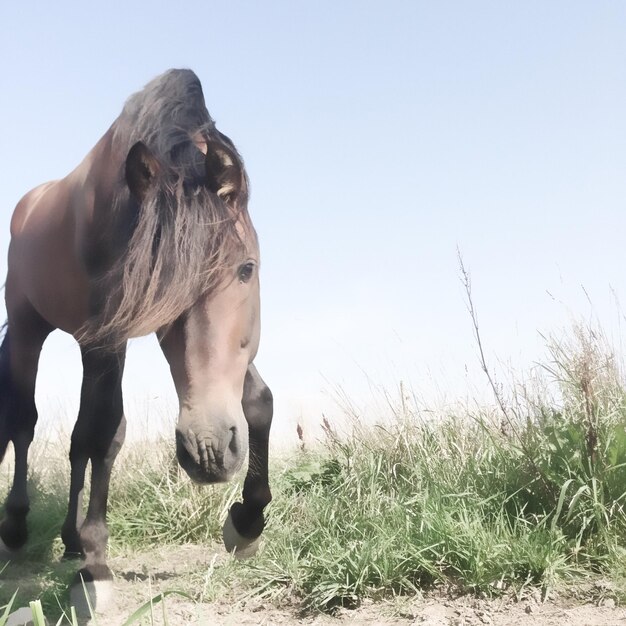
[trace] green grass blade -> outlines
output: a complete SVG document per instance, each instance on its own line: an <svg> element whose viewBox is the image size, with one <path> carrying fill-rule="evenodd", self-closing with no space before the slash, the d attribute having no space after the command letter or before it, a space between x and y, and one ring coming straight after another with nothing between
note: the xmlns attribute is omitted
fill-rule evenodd
<svg viewBox="0 0 626 626"><path fill-rule="evenodd" d="M18 592L17 589L13 594L6 606L4 612L0 618L0 626L4 626L6 624L14 602Z"/></svg>
<svg viewBox="0 0 626 626"><path fill-rule="evenodd" d="M552 522L551 527L552 531L556 531L558 520L560 516L568 489L570 485L574 482L574 479L568 479L563 485L561 489L557 506Z"/></svg>
<svg viewBox="0 0 626 626"><path fill-rule="evenodd" d="M193 601L193 598L188 594L184 592L175 590L169 590L171 591L166 591L155 596L146 602L129 616L129 618L124 622L122 626L130 626L138 621L151 611L155 604L162 602L165 597L175 595Z"/></svg>
<svg viewBox="0 0 626 626"><path fill-rule="evenodd" d="M34 626L46 626L46 620L44 616L42 605L40 600L30 601L29 605L33 616Z"/></svg>

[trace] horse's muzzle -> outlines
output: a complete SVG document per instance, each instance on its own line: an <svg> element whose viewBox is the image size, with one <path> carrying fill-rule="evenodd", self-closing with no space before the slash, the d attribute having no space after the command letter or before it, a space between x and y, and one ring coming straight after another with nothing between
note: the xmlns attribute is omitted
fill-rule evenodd
<svg viewBox="0 0 626 626"><path fill-rule="evenodd" d="M247 437L243 437L238 427L230 427L220 437L197 434L189 428L184 432L176 428L176 450L178 462L193 481L201 484L227 482L242 466L247 450Z"/></svg>

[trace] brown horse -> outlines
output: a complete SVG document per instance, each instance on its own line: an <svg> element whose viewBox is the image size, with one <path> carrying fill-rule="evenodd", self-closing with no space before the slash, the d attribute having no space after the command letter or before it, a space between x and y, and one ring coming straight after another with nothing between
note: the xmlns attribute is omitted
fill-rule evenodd
<svg viewBox="0 0 626 626"><path fill-rule="evenodd" d="M27 541L27 456L37 419L34 392L40 349L49 332L57 328L73 335L80 344L84 369L79 413L70 444L71 479L68 512L61 532L67 555L85 558L76 581L87 581L92 604L96 599L96 583L112 579L105 557L108 538L106 514L111 467L124 439L125 429L121 384L127 339L156 332L173 376L180 408L176 430L177 460L193 480L202 483L227 482L241 467L249 447L249 467L243 490L243 502L233 504L223 531L226 548L243 557L255 552L264 524L263 510L271 498L268 482L268 441L272 415L272 395L252 363L259 344L259 252L257 238L247 211L248 183L243 163L232 142L218 131L207 110L199 80L190 70L169 70L128 100L119 117L77 168L61 180L47 183L29 192L16 207L12 220L5 296L8 318L0 355L0 455L12 440L15 453L15 474L0 532L5 551L18 550ZM82 494L88 461L91 465L91 490L86 516L82 511Z"/></svg>

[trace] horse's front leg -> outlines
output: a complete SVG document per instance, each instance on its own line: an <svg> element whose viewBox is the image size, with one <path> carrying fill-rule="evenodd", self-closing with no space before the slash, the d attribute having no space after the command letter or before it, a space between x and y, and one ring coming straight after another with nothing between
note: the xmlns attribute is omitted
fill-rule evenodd
<svg viewBox="0 0 626 626"><path fill-rule="evenodd" d="M243 503L233 503L223 529L223 536L226 549L239 558L245 558L255 555L265 523L263 512L265 507L270 503L272 497L270 491L268 474L269 438L273 412L273 400L272 393L259 374L255 366L251 363L245 377L242 405L249 431L249 465L243 488Z"/></svg>
<svg viewBox="0 0 626 626"><path fill-rule="evenodd" d="M106 516L110 477L114 461L124 441L126 422L124 418L121 386L125 355L125 349L115 352L97 349L82 348L83 378L79 415L72 436L70 453L71 479L68 513L63 528L62 535L66 548L66 555L79 554L84 555L84 564L78 573L72 589L72 602L79 610L86 609L84 589L88 592L91 606L100 610L106 602L111 587L112 575L106 563L106 551L108 539ZM91 462L91 487L89 503L86 516L82 521L82 493L87 462Z"/></svg>

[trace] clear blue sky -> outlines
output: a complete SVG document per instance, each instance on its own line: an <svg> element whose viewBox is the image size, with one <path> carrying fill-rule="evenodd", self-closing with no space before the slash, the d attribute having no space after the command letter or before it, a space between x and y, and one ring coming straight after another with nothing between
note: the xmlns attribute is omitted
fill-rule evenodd
<svg viewBox="0 0 626 626"><path fill-rule="evenodd" d="M209 111L242 152L252 183L251 213L262 243L263 336L257 363L277 397L277 432L292 434L297 420L316 423L322 410L333 415L328 393L338 384L358 403L367 403L369 383L392 387L402 379L427 400L468 395L481 378L455 256L458 245L469 268L488 357L524 367L543 355L538 331L559 333L570 324L570 316L596 317L612 334L622 313L615 301L626 301L626 4L619 2L502 2L244 1L4 3L0 7L0 164L0 242L3 274L10 211L24 192L42 181L63 176L79 162L117 116L126 98L168 67L191 67L201 78ZM140 340L131 347L125 384L130 418L134 411L161 412L174 394L164 362L153 340ZM80 379L78 354L70 339L52 338L43 355L38 397L41 406L65 405L72 413Z"/></svg>

